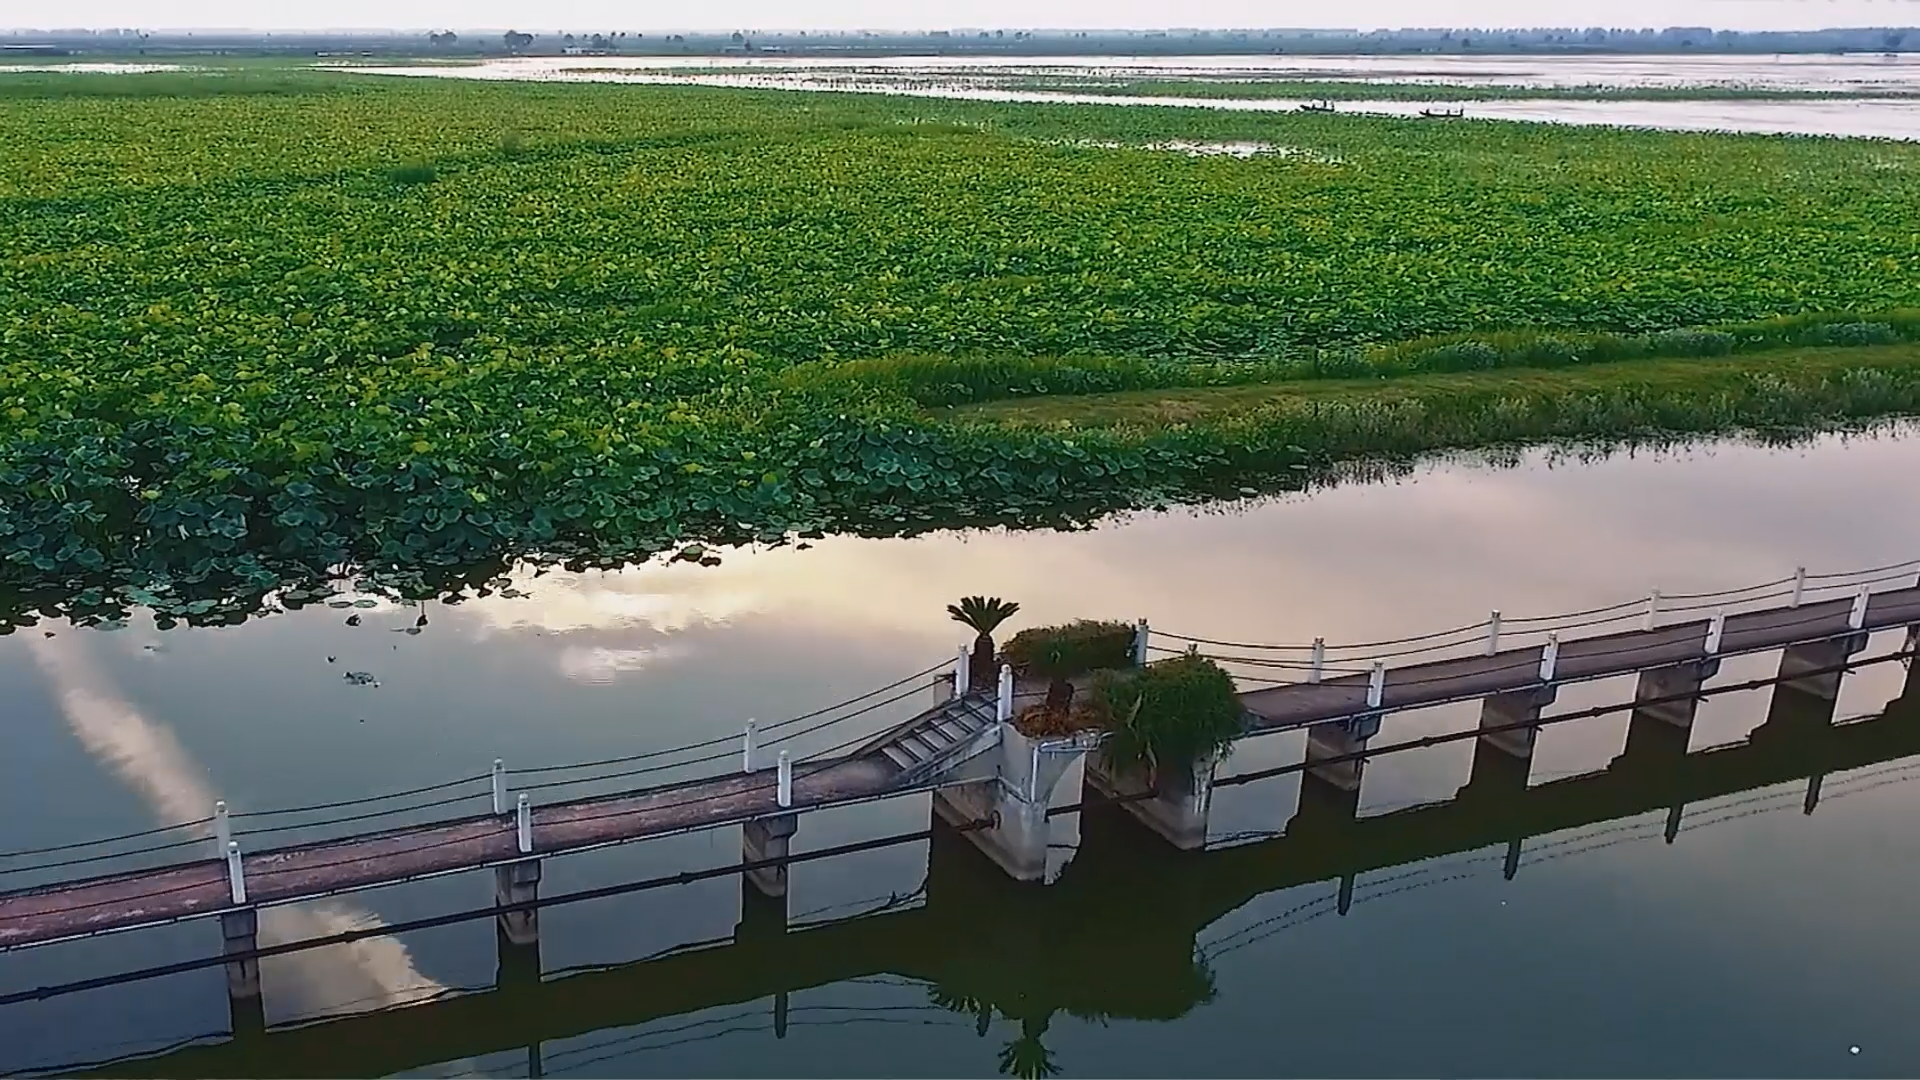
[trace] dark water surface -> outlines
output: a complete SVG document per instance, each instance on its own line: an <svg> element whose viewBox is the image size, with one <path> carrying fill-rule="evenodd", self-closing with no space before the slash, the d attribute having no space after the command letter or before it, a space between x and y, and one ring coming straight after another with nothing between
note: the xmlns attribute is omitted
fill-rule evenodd
<svg viewBox="0 0 1920 1080"><path fill-rule="evenodd" d="M1453 795L1470 776L1471 741L1391 755L1368 765L1356 826L1318 808L1294 776L1220 789L1208 853L1176 855L1110 811L1056 817L1056 882L1015 888L954 835L794 867L791 899L788 933L730 877L552 909L541 914L543 984L511 954L501 972L492 923L470 922L264 961L267 1032L229 1043L224 973L214 968L0 1009L0 1071L59 1069L203 1038L206 1045L118 1067L125 1074L690 1075L1519 1075L1914 1075L1920 1039L1906 1007L1920 992L1920 938L1908 924L1920 877L1920 690L1897 661L1849 675L1837 714L1886 717L1719 752L1717 796L1684 805L1672 844L1661 762L1636 751L1580 790L1574 819L1532 800L1386 819L1377 816ZM1909 430L1778 450L1731 444L1578 463L1532 451L1515 467L1443 461L1403 479L1242 506L1148 514L1083 533L945 535L729 554L723 563L527 577L514 595L415 608L312 608L223 629L90 631L49 624L0 639L0 852L57 845L202 817L217 797L243 812L344 800L485 772L495 756L522 768L641 753L803 713L937 663L962 637L941 608L962 593L991 592L1023 603L1012 629L1081 616L1147 617L1160 629L1242 641L1364 640L1606 604L1661 589L1696 592L1920 557L1920 440ZM0 956L0 993L217 952L217 925L203 922ZM488 904L491 876L470 873L264 913L263 944ZM737 829L549 861L545 894L738 861ZM1629 722L1618 713L1544 731L1532 783L1603 769L1621 753ZM919 797L804 816L797 850L927 828L927 800ZM1709 699L1691 734L1692 749L1737 742L1780 709L1765 688ZM1468 705L1389 718L1383 740L1466 728L1477 716ZM1298 760L1298 735L1242 745L1222 775ZM43 869L56 854L0 860L0 889L105 866ZM920 696L811 737L804 751L883 725L925 702ZM1565 690L1558 711L1625 702L1630 679ZM1822 778L1817 812L1805 814L1807 761L1842 751L1851 764ZM1770 676L1767 655L1727 662L1718 683ZM242 821L243 826L303 825L329 813ZM321 1016L383 1010L334 1025L288 1029ZM149 859L204 855L202 843Z"/></svg>

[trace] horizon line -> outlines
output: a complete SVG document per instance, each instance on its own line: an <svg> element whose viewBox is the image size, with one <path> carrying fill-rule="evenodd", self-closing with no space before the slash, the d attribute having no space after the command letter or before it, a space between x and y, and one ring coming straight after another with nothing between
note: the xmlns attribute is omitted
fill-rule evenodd
<svg viewBox="0 0 1920 1080"><path fill-rule="evenodd" d="M1357 27L1212 26L1052 27L965 25L918 28L882 27L743 27L709 28L654 26L628 28L637 33L675 33L724 36L734 33L923 36L939 33L1015 30L1032 34L1136 34L1269 33L1347 35L1469 30L1479 32L1561 31L1658 32L1679 30L1750 35L1899 31L1920 31L1920 26L1908 24L1819 26L1790 29L1733 29L1700 24L1656 26L1603 25L1598 23L1582 25L1467 25L1417 25ZM519 26L467 26L441 24L401 27L305 27L189 26L145 27L120 25L32 27L0 28L1 35L51 35L74 33L142 32L152 34L255 34L265 36L351 35L395 37L448 31L475 33L517 31ZM568 33L564 27L533 31L537 33Z"/></svg>

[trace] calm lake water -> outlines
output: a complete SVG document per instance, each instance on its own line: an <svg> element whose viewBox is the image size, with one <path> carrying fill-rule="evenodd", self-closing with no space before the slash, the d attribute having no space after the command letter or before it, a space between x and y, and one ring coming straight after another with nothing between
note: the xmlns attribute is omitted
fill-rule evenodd
<svg viewBox="0 0 1920 1080"><path fill-rule="evenodd" d="M1920 138L1920 100L1847 99L1848 92L1920 92L1920 57L1898 56L1658 57L1155 57L1010 58L932 57L846 58L774 57L672 58L632 57L512 58L474 64L359 68L367 73L467 79L691 84L820 92L847 92L1008 102L1141 105L1262 112L1293 112L1303 100L1125 95L1072 91L1071 82L1189 79L1338 79L1522 87L1747 87L1834 92L1837 100L1586 101L1549 99L1458 102L1439 95L1434 102L1341 101L1342 111L1411 117L1432 106L1464 108L1468 116L1518 121L1771 134L1822 134L1909 140ZM1034 76L1061 80L1066 88L1037 90L1009 84Z"/></svg>
<svg viewBox="0 0 1920 1080"><path fill-rule="evenodd" d="M1220 789L1208 853L1180 857L1108 812L1056 817L1056 882L1016 889L954 835L794 867L790 912L796 925L867 916L781 936L731 877L550 909L541 914L540 984L522 956L500 964L490 921L464 923L264 961L268 1034L229 1044L224 974L215 968L0 1009L0 1071L25 1072L203 1042L118 1071L136 1075L989 1075L1057 1069L1061 1075L1913 1075L1920 1041L1905 1004L1920 993L1920 937L1909 932L1909 899L1920 886L1920 683L1895 661L1849 675L1837 711L1843 718L1893 712L1842 731L1879 749L1824 780L1813 815L1791 750L1743 751L1725 795L1683 806L1677 838L1664 843L1670 808L1642 801L1631 754L1598 789L1621 808L1569 829L1519 808L1400 835L1384 814L1453 795L1470 776L1471 741L1394 754L1368 765L1356 827L1295 815L1301 784L1293 775ZM1428 463L1397 479L1239 505L1140 514L1080 533L969 533L728 553L722 563L521 577L513 594L425 607L313 608L213 630L31 628L0 639L0 851L44 847L199 817L220 797L241 812L349 799L484 772L495 756L521 767L643 753L806 712L939 662L964 636L941 609L961 593L994 592L1024 605L1009 629L1084 616L1146 617L1162 630L1244 641L1363 640L1606 604L1660 589L1690 593L1920 557L1920 432L1907 427L1777 449L1729 443L1584 461L1532 450L1500 465L1473 458ZM0 993L218 952L218 927L205 922L0 956ZM471 873L263 913L263 942L489 904L491 876ZM549 861L546 895L738 861L739 831L730 829ZM1533 766L1534 784L1604 768L1623 752L1625 714L1548 727ZM917 797L803 817L797 850L927 828L928 801ZM1741 741L1774 707L1766 689L1709 699L1690 736L1693 749ZM1470 728L1477 712L1467 705L1390 718L1383 740ZM1223 776L1299 760L1297 735L1241 746ZM1617 704L1632 697L1629 678L1566 689L1557 711ZM1728 661L1720 685L1772 675L1774 656ZM872 731L927 699L921 696L854 721ZM333 1027L286 1029L306 1019L384 1009ZM1521 837L1518 871L1506 881L1507 841ZM1339 876L1356 871L1344 915Z"/></svg>

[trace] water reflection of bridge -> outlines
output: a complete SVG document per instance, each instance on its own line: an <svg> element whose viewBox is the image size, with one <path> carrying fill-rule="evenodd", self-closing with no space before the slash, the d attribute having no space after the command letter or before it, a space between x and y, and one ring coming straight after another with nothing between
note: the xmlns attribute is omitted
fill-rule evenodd
<svg viewBox="0 0 1920 1080"><path fill-rule="evenodd" d="M515 946L502 939L498 987L489 991L279 1031L243 1024L231 1040L103 1067L96 1075L383 1075L456 1059L529 1047L532 1062L541 1043L736 1004L769 999L776 1033L784 1033L789 993L880 973L929 983L938 1001L979 1015L982 1034L994 1011L1022 1023L1030 1041L1054 1013L1141 1020L1176 1018L1211 997L1211 977L1195 949L1198 932L1264 893L1313 882L1338 881L1343 912L1357 875L1433 857L1505 845L1510 876L1526 839L1666 809L1670 840L1685 805L1797 780L1807 780L1806 810L1812 811L1823 775L1920 754L1920 665L1911 663L1903 693L1874 719L1834 724L1833 699L1775 686L1767 717L1742 743L1687 753L1688 731L1644 713L1632 716L1623 751L1603 770L1528 786L1525 761L1478 741L1469 781L1452 800L1357 818L1357 795L1306 773L1297 810L1282 837L1207 851L1179 851L1112 807L1092 804L1082 816L1080 850L1055 884L1044 890L1012 881L960 834L937 830L931 843L924 906L801 929L788 929L784 905L743 883L742 918L730 943L541 982L537 945Z"/></svg>

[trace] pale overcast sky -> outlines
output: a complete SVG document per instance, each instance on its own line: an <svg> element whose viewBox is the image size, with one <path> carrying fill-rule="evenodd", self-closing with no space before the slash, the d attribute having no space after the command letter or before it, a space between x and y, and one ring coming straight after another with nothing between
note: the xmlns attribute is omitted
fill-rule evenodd
<svg viewBox="0 0 1920 1080"><path fill-rule="evenodd" d="M39 27L410 29L434 27L556 29L918 29L974 27L1078 28L1171 27L1626 26L1708 25L1735 29L1797 29L1842 26L1912 25L1920 22L1920 0L1409 0L1031 0L731 0L638 4L616 0L239 0L0 0L0 26Z"/></svg>

